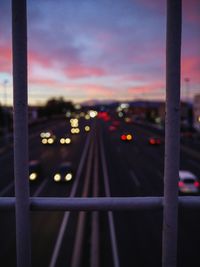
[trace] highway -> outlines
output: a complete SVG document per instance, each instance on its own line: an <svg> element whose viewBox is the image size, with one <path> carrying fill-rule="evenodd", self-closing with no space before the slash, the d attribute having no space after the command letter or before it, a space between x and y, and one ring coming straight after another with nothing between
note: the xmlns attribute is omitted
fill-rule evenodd
<svg viewBox="0 0 200 267"><path fill-rule="evenodd" d="M114 119L108 120L97 118L86 120L83 116L79 121L80 134L70 134L70 125L66 118L49 121L29 129L29 150L30 160L40 160L43 168L43 175L40 181L30 182L30 196L39 197L107 197L163 196L164 148L164 134L154 129L138 123L127 123L122 119L118 120L118 127L114 130L110 128ZM32 267L39 267L68 266L73 267L83 266L93 267L110 266L133 267L152 266L157 267L161 266L162 238L162 210L142 210L144 211L96 212L45 212L31 211ZM198 248L200 241L200 234L199 230L200 220L199 211L193 210L179 209L178 263L178 267L199 266ZM1 241L0 246L0 258L6 267L16 266L15 223L14 211L1 211L0 230ZM11 144L8 149L0 153L0 197L14 196L13 149ZM182 142L181 149L180 168L192 171L196 176L200 178L200 154L197 146L191 146ZM57 183L52 179L58 164L66 161L72 162L75 175L74 179L69 183ZM68 145L62 145L58 143L50 145L42 145L40 135L41 131L52 131L58 139L67 133L71 136L72 142ZM162 141L160 145L156 146L148 144L148 138L155 135L160 137ZM125 133L131 133L134 138L130 141L122 141L120 137ZM83 131L87 124L92 129L88 132Z"/></svg>

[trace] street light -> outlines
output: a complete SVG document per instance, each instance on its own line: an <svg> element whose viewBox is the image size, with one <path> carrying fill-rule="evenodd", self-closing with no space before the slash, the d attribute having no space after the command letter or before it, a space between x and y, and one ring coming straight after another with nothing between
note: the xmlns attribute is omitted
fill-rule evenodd
<svg viewBox="0 0 200 267"><path fill-rule="evenodd" d="M4 117L3 115L4 119L4 141L6 145L8 142L8 119L7 114L8 116L7 112L8 114L7 109L7 87L8 81L6 78L3 82L4 90Z"/></svg>

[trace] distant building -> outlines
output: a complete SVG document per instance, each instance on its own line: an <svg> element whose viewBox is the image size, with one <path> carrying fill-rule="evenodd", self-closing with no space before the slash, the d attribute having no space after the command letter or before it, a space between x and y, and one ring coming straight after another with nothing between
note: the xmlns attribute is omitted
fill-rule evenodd
<svg viewBox="0 0 200 267"><path fill-rule="evenodd" d="M194 97L193 108L193 112L194 124L194 128L199 131L200 131L200 94L199 94Z"/></svg>

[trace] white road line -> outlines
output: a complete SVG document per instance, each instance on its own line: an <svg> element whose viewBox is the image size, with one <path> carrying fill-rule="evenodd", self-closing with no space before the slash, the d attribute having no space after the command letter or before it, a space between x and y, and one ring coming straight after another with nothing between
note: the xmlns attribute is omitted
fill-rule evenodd
<svg viewBox="0 0 200 267"><path fill-rule="evenodd" d="M64 235L65 230L68 223L69 215L70 217L70 212L68 211L64 213L64 215L59 232L57 237L52 255L50 262L49 267L54 267L56 263L59 252L62 242ZM71 189L70 197L74 197L77 190L77 189L81 175L81 174L86 157L88 149L90 143L91 133L90 133L87 138L82 156L80 162L77 172L77 173L72 190Z"/></svg>
<svg viewBox="0 0 200 267"><path fill-rule="evenodd" d="M35 197L39 196L43 189L47 183L48 180L46 178L41 184L34 194L33 196Z"/></svg>
<svg viewBox="0 0 200 267"><path fill-rule="evenodd" d="M0 193L0 197L4 196L5 194L11 190L14 186L14 181L11 181L13 182L9 182L11 183L7 185Z"/></svg>
<svg viewBox="0 0 200 267"><path fill-rule="evenodd" d="M140 186L141 188L141 184L138 179L134 171L132 170L129 171L129 172L132 179L135 184L135 186L139 188Z"/></svg>
<svg viewBox="0 0 200 267"><path fill-rule="evenodd" d="M79 267L81 266L82 252L82 248L84 236L84 231L86 223L86 212L82 211L80 213L79 211L78 221L75 238L73 250L71 262L70 266L73 267ZM82 193L82 197L88 197L90 180L90 176L92 167L93 154L94 148L94 140L92 140L92 141L89 152L86 169L85 180L83 191Z"/></svg>
<svg viewBox="0 0 200 267"><path fill-rule="evenodd" d="M90 266L93 267L99 267L99 224L99 212L95 211L92 214L92 222L91 237L91 241L90 260ZM94 165L94 171L93 190L93 197L98 197L99 191L99 182L98 184L99 178L99 161L98 146L98 142L95 147L95 153L94 158L95 156ZM97 135L99 134L97 133L96 133Z"/></svg>
<svg viewBox="0 0 200 267"><path fill-rule="evenodd" d="M112 252L114 267L118 267L120 266L119 259L118 249L117 244L115 228L113 214L113 212L109 211L108 214L109 225L111 237L111 242ZM100 141L100 150L102 162L103 171L104 183L105 188L106 196L109 197L111 196L109 182L107 167L105 157L105 153L103 145L102 135L101 134Z"/></svg>

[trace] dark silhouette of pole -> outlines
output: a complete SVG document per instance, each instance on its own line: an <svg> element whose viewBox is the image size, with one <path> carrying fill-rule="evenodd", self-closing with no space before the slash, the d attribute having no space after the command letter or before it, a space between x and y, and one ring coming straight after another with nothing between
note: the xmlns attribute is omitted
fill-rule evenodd
<svg viewBox="0 0 200 267"><path fill-rule="evenodd" d="M190 79L186 77L184 80L186 84L186 89L185 87L186 91L186 102L189 102L190 96L189 92L190 94L189 89L189 85Z"/></svg>
<svg viewBox="0 0 200 267"><path fill-rule="evenodd" d="M29 190L28 167L28 116L27 93L27 21L26 0L12 0L12 40L13 62L13 73L14 107L14 162L15 184L16 206L15 204L16 224L16 235L17 257L17 267L27 267L31 266L30 232Z"/></svg>
<svg viewBox="0 0 200 267"><path fill-rule="evenodd" d="M162 267L175 267L177 260L177 235L178 213L178 181L179 173L180 135L180 72L181 50L181 25L182 21L181 0L167 0L167 28L166 51L166 103L165 150L164 188L164 200L163 223L163 240L162 263Z"/></svg>

